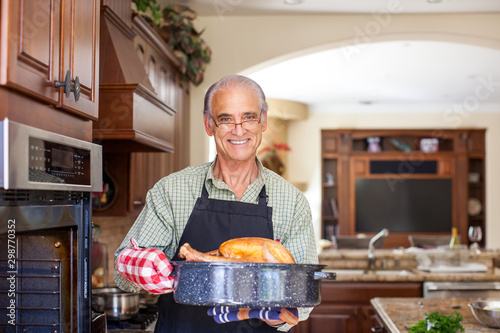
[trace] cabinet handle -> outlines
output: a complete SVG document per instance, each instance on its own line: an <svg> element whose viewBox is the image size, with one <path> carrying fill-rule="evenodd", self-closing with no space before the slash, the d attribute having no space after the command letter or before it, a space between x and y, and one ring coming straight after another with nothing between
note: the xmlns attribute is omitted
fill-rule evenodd
<svg viewBox="0 0 500 333"><path fill-rule="evenodd" d="M371 331L376 333L378 332L382 332L382 328L377 326L373 327L371 327Z"/></svg>
<svg viewBox="0 0 500 333"><path fill-rule="evenodd" d="M55 81L54 84L55 88L64 87L64 93L67 99L72 91L74 94L75 99L76 103L79 99L80 95L80 84L78 75L75 79L74 86L72 87L71 88L72 84L71 77L69 69L66 73L64 81Z"/></svg>
<svg viewBox="0 0 500 333"><path fill-rule="evenodd" d="M66 98L68 98L72 90L71 85L71 77L69 69L66 74L65 79L64 81L56 81L54 82L55 88L64 87L64 91Z"/></svg>
<svg viewBox="0 0 500 333"><path fill-rule="evenodd" d="M80 77L76 76L74 84L74 87L70 90L74 92L75 102L78 102L80 95L80 85L79 78Z"/></svg>

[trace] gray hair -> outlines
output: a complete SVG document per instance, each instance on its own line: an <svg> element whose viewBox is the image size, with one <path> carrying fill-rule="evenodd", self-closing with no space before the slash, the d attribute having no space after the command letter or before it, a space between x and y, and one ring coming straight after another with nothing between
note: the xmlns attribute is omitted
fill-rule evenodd
<svg viewBox="0 0 500 333"><path fill-rule="evenodd" d="M251 88L258 94L261 114L265 117L267 113L268 109L268 105L266 101L265 95L261 87L253 80L247 77L239 75L230 75L221 79L217 82L212 85L208 90L205 96L203 113L206 118L212 118L212 101L214 96L217 92L231 89L236 88Z"/></svg>

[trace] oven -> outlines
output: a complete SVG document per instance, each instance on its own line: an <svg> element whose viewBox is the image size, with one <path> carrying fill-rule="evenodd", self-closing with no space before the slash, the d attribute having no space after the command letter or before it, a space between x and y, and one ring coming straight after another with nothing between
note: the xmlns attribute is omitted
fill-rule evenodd
<svg viewBox="0 0 500 333"><path fill-rule="evenodd" d="M102 151L100 146L17 123L4 119L0 124L0 298L0 332L90 332L92 324L90 267L91 233L91 211L90 192L102 192Z"/></svg>

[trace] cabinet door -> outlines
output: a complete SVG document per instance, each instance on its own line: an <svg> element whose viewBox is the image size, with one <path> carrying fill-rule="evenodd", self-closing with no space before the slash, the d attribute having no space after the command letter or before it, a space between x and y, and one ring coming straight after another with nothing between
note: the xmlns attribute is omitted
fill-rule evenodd
<svg viewBox="0 0 500 333"><path fill-rule="evenodd" d="M130 161L130 190L129 201L127 209L131 212L139 212L144 206L146 200L147 192L161 179L173 171L172 163L173 161L173 154L165 153L132 153Z"/></svg>
<svg viewBox="0 0 500 333"><path fill-rule="evenodd" d="M97 119L98 77L98 18L99 0L30 0L18 1L0 0L2 10L0 14L2 25L6 25L7 29L2 29L0 36L1 49L0 54L0 84L16 90L49 104L91 119ZM72 84L78 76L80 83L80 96L78 102L75 101L75 95L72 91L66 98L63 87L55 88L55 81L64 81L69 70Z"/></svg>
<svg viewBox="0 0 500 333"><path fill-rule="evenodd" d="M367 329L366 332L370 331L376 333L388 333L388 331L384 324L382 320L372 308L370 311L371 312L370 319L370 326L371 326L368 331Z"/></svg>
<svg viewBox="0 0 500 333"><path fill-rule="evenodd" d="M293 333L326 333L335 332L356 333L359 329L358 324L359 310L360 310L358 305L351 305L345 304L339 305L328 304L326 305L320 305L314 308L309 317L308 320L301 322L295 327L292 330Z"/></svg>
<svg viewBox="0 0 500 333"><path fill-rule="evenodd" d="M65 94L61 93L59 100L58 106L64 109L94 120L98 118L98 88L99 48L99 12L100 0L66 0L65 10L63 14L64 18L63 34L64 38L62 67L60 65L59 76L59 80L63 81L67 71L69 71L73 82L78 78L80 85L80 95L77 102L73 92L67 98Z"/></svg>
<svg viewBox="0 0 500 333"><path fill-rule="evenodd" d="M1 19L2 27L0 40L1 46L0 61L2 65L0 71L0 84L4 85L53 105L58 102L59 90L54 87L54 80L59 80L59 71L60 61L59 52L61 44L60 36L61 28L61 10L63 3L59 1L43 0L29 0L21 1L1 0Z"/></svg>

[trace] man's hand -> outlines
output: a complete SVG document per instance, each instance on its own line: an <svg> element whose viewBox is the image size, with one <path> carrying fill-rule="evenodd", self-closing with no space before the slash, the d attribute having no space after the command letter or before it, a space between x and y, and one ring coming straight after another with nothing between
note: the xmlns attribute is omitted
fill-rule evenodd
<svg viewBox="0 0 500 333"><path fill-rule="evenodd" d="M270 320L262 319L264 322L271 326L278 326L286 322L283 321L281 320Z"/></svg>
<svg viewBox="0 0 500 333"><path fill-rule="evenodd" d="M208 310L208 315L213 316L215 321L220 324L229 322L249 319L254 318L260 319L262 320L271 326L276 326L285 323L292 325L296 325L298 322L298 308L266 308L254 309L223 306L219 306L217 307L213 307Z"/></svg>
<svg viewBox="0 0 500 333"><path fill-rule="evenodd" d="M161 294L173 291L174 283L174 278L169 276L173 269L173 267L163 252L155 249L148 248L144 249L140 249L136 241L131 238L132 247L124 249L120 254L117 260L117 270L125 279L135 284L139 287L153 294Z"/></svg>

